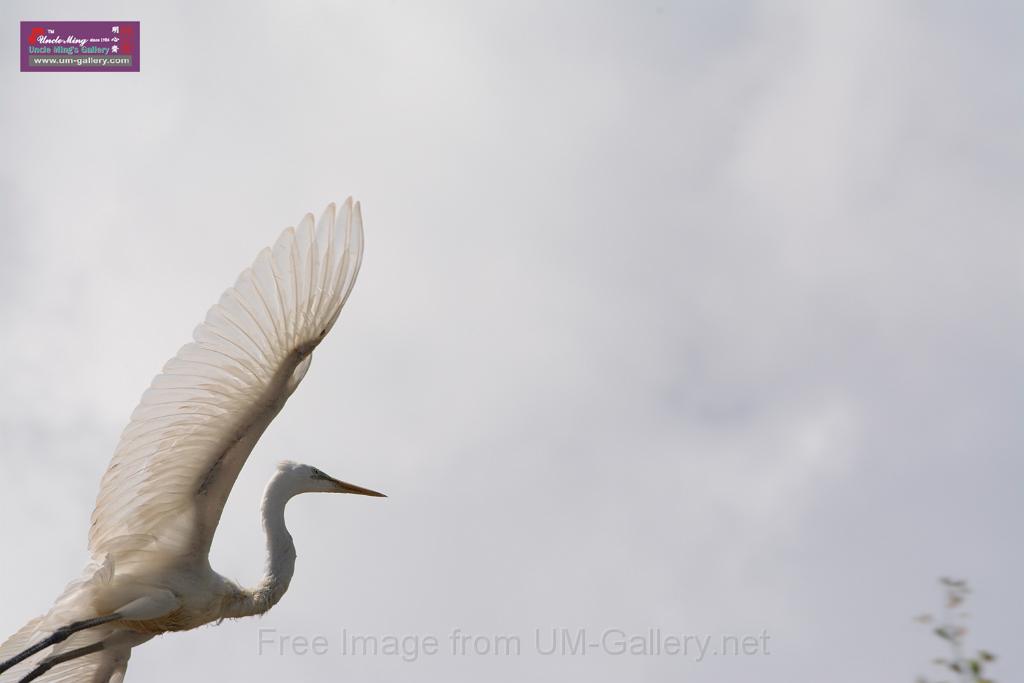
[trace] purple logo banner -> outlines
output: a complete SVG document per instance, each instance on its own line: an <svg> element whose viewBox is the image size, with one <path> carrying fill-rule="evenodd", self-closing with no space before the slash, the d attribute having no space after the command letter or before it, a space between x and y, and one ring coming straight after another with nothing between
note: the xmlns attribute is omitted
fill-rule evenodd
<svg viewBox="0 0 1024 683"><path fill-rule="evenodd" d="M140 72L140 21L22 21L20 25L20 38L21 72Z"/></svg>

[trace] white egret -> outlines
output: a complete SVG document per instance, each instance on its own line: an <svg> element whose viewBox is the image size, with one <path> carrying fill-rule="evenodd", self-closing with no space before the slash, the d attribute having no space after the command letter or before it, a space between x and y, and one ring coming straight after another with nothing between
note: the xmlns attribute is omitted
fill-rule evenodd
<svg viewBox="0 0 1024 683"><path fill-rule="evenodd" d="M260 513L269 548L265 577L249 590L211 570L208 554L227 498L253 446L307 373L313 351L335 323L354 285L362 261L363 239L360 206L349 198L340 209L330 204L316 223L308 213L296 229L288 228L221 297L194 332L194 341L184 346L153 381L133 413L102 480L89 535L90 562L82 576L68 586L47 614L32 620L0 647L0 675L22 681L123 681L131 649L160 633L192 629L216 621L265 613L283 597L293 575L296 552L284 520L285 504L295 495L307 492L347 493L378 496L382 494L334 479L312 466L282 462L266 488Z"/></svg>

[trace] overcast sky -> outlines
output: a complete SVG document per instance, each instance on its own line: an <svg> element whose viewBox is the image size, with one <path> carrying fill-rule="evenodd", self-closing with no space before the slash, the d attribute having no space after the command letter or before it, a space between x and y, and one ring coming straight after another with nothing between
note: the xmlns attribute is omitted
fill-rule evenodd
<svg viewBox="0 0 1024 683"><path fill-rule="evenodd" d="M288 521L300 555L291 591L268 616L160 638L135 651L128 680L365 681L912 681L943 649L912 617L940 606L939 575L966 577L973 585L970 643L1003 655L992 673L1000 682L1024 678L1018 638L1024 631L1021 530L1024 471L1024 192L1024 10L1013 2L666 2L367 2L3 3L0 20L10 42L21 19L141 19L141 74L20 74L11 42L0 72L0 202L2 347L0 637L42 611L84 564L87 524L100 477L140 393L237 273L286 226L351 193L363 202L367 248L362 274L338 327L316 353L306 381L255 450L232 495L211 556L215 569L248 585L259 580L265 554L256 508L277 460L296 459L392 496L386 500L306 496L289 505ZM538 654L534 637L553 628L630 634L768 635L768 654L739 656ZM438 638L440 653L415 659L342 654L342 629L360 635ZM259 630L329 640L325 656L258 653ZM475 636L521 638L519 657L450 653L452 630Z"/></svg>

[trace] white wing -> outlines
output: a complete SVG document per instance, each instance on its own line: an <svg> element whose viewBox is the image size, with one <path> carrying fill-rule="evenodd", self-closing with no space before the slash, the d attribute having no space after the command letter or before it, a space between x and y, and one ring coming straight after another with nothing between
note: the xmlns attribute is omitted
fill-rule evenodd
<svg viewBox="0 0 1024 683"><path fill-rule="evenodd" d="M297 229L287 228L272 249L265 249L210 311L194 333L194 342L183 347L152 382L123 433L101 485L88 539L92 556L116 555L119 567L157 552L168 558L205 558L229 493L253 446L304 376L312 352L334 324L354 284L361 263L363 242L360 206L349 198L338 212L331 203L314 228L314 217L308 213Z"/></svg>

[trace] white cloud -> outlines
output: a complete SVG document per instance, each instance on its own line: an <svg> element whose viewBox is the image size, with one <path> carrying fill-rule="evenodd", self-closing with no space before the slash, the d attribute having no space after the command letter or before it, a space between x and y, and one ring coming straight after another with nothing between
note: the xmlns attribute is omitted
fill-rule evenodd
<svg viewBox="0 0 1024 683"><path fill-rule="evenodd" d="M414 677L421 680L622 679L789 680L845 662L839 681L918 674L936 652L906 625L935 601L930 582L941 573L962 573L977 582L977 642L1008 656L1020 553L1009 542L1018 520L1021 430L1015 404L1022 378L1020 93L1009 80L1021 49L1006 33L1014 8L817 3L446 6L312 3L105 8L143 20L143 72L137 76L3 74L1 232L11 257L3 271L4 465L0 496L7 543L22 559L0 566L2 633L42 610L83 558L89 503L120 428L152 373L182 344L209 304L278 229L349 191L364 201L368 248L363 274L339 328L317 354L307 380L256 451L229 503L212 563L225 574L252 583L263 565L256 504L273 460L296 458L392 494L386 502L297 500L288 513L301 558L291 593L267 618L162 638L139 649L130 669L148 680L237 677L253 680ZM671 658L433 658L410 665L381 658L255 657L259 627L296 633L468 631L523 634L552 626L772 633L774 656L690 662ZM998 676L1016 671L1009 655Z"/></svg>

